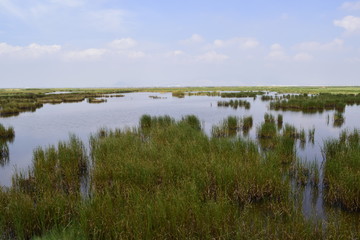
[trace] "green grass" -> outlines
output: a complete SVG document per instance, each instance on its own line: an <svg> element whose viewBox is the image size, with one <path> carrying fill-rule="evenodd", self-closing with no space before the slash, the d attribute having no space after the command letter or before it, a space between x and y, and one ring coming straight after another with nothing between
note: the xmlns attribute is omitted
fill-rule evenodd
<svg viewBox="0 0 360 240"><path fill-rule="evenodd" d="M343 131L338 139L328 140L325 144L324 152L326 159L324 170L324 181L326 185L325 200L330 204L335 205L339 205L351 211L360 211L360 137L359 130L355 130L352 132Z"/></svg>
<svg viewBox="0 0 360 240"><path fill-rule="evenodd" d="M273 139L274 147L264 152L259 149L259 144L253 141L236 137L209 137L203 132L199 119L195 116L185 116L177 121L168 116L155 116L143 115L140 120L138 128L113 130L101 129L90 137L90 149L91 163L82 142L73 135L68 141L44 148L34 150L32 167L25 171L19 171L14 175L12 188L0 190L0 239L200 239L327 239L350 238L358 235L360 231L350 225L347 219L340 215L319 221L307 220L294 200L294 193L291 186L291 168L296 162L295 139L293 134L288 134L289 130L277 131ZM355 150L359 140L359 135L351 134L342 136L340 141L344 141ZM231 117L224 120L229 128L241 128L245 118ZM308 177L306 181L317 181L314 173L304 174L299 165L296 169L300 183L305 182L302 177ZM88 195L81 191L85 180L89 183ZM276 123L271 121L265 124L272 124L276 127ZM357 151L350 156L360 156ZM358 177L355 170L350 175ZM352 188L359 187L354 182Z"/></svg>
<svg viewBox="0 0 360 240"><path fill-rule="evenodd" d="M282 97L286 99L281 99L270 102L270 108L274 110L293 111L300 111L308 113L312 113L321 112L329 110L336 110L339 112L343 112L346 106L349 105L360 104L360 94L339 94L319 93L321 94L311 95L306 94L296 95L289 95Z"/></svg>

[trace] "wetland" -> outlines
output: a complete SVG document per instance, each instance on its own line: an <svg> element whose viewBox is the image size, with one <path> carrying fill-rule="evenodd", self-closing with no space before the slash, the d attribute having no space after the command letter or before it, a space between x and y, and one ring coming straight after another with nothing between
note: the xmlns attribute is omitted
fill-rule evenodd
<svg viewBox="0 0 360 240"><path fill-rule="evenodd" d="M360 115L360 88L354 87L232 87L210 88L93 89L5 89L0 91L0 231L0 239L185 239L360 239L360 125L358 119Z"/></svg>

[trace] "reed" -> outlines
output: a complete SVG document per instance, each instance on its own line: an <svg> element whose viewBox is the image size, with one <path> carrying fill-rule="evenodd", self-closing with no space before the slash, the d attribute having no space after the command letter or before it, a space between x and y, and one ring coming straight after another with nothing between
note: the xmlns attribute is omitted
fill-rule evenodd
<svg viewBox="0 0 360 240"><path fill-rule="evenodd" d="M138 128L119 130L101 129L91 137L90 145L91 167L83 143L72 135L68 142L61 142L55 147L39 148L34 151L32 167L25 171L17 171L13 178L13 186L6 190L0 187L0 239L32 239L36 237L43 239L240 239L332 239L358 236L359 230L348 225L345 218L336 216L335 220L329 216L326 221L316 222L307 221L293 200L293 194L286 168L297 159L293 137L278 133L273 138L274 148L266 152L261 152L257 143L247 139L209 137L202 131L199 119L194 116L186 116L177 121L167 116L152 116L146 115L141 117ZM358 151L359 133L343 136L349 151ZM240 127L241 119L234 117L223 120L230 126ZM84 195L81 190L84 179L88 179L89 194ZM332 154L336 154L338 149L328 150ZM354 157L360 156L358 152L353 152ZM359 186L353 182L352 185L355 189ZM358 177L355 171L349 174Z"/></svg>
<svg viewBox="0 0 360 240"><path fill-rule="evenodd" d="M359 130L356 129L352 132L343 131L338 139L327 140L324 145L324 152L326 159L324 170L324 181L326 186L325 197L326 202L333 205L339 205L351 211L360 211L360 177L359 173L360 169L360 137Z"/></svg>
<svg viewBox="0 0 360 240"><path fill-rule="evenodd" d="M315 141L315 129L313 126L313 128L308 130L308 141L312 143L313 145Z"/></svg>
<svg viewBox="0 0 360 240"><path fill-rule="evenodd" d="M252 116L246 116L248 117L243 117L241 123L242 121L242 130L244 134L247 134L253 126L253 120Z"/></svg>
<svg viewBox="0 0 360 240"><path fill-rule="evenodd" d="M219 95L223 98L241 98L252 97L256 97L258 95L263 95L264 93L265 92L255 91L246 92L248 91L243 91L241 92L228 92L222 93Z"/></svg>
<svg viewBox="0 0 360 240"><path fill-rule="evenodd" d="M181 91L174 91L173 93L172 91L172 96L175 97L180 98L184 98L185 96L185 92Z"/></svg>
<svg viewBox="0 0 360 240"><path fill-rule="evenodd" d="M97 104L98 103L103 103L108 101L105 99L90 98L87 99L88 103L93 103Z"/></svg>
<svg viewBox="0 0 360 240"><path fill-rule="evenodd" d="M337 111L334 113L333 120L333 126L336 127L341 127L344 123L345 119L342 112Z"/></svg>
<svg viewBox="0 0 360 240"><path fill-rule="evenodd" d="M231 100L229 101L218 101L217 104L218 107L231 107L235 109L239 108L240 107L244 107L246 109L250 109L251 105L250 102L249 102L245 100Z"/></svg>
<svg viewBox="0 0 360 240"><path fill-rule="evenodd" d="M0 122L0 139L8 141L10 141L15 137L15 133L14 128L10 126L11 127L5 128Z"/></svg>
<svg viewBox="0 0 360 240"><path fill-rule="evenodd" d="M273 115L268 113L265 113L264 115L264 119L265 123L275 123L275 119Z"/></svg>
<svg viewBox="0 0 360 240"><path fill-rule="evenodd" d="M278 129L281 129L283 125L283 115L282 114L278 114L277 119L277 123Z"/></svg>
<svg viewBox="0 0 360 240"><path fill-rule="evenodd" d="M331 110L335 110L339 112L343 112L346 106L349 105L360 104L360 94L335 94L322 93L314 95L303 94L297 95L287 95L283 96L284 99L275 100L270 103L270 108L275 110L292 111L300 111L308 113L313 113L326 111Z"/></svg>
<svg viewBox="0 0 360 240"><path fill-rule="evenodd" d="M222 121L219 125L216 125L212 127L212 136L216 138L221 137L232 137L236 136L239 132L241 128L241 125L242 119L239 118L235 116L228 116L227 118Z"/></svg>

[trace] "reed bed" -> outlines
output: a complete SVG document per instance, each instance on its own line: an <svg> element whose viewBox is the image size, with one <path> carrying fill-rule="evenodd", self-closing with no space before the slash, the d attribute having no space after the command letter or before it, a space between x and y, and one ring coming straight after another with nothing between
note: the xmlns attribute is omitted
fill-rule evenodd
<svg viewBox="0 0 360 240"><path fill-rule="evenodd" d="M202 91L198 92L187 92L187 95L190 96L210 96L214 97L216 96L220 96L221 93L217 91Z"/></svg>
<svg viewBox="0 0 360 240"><path fill-rule="evenodd" d="M218 107L233 107L231 108L236 109L240 107L244 107L246 109L250 109L251 105L250 102L249 102L245 100L231 100L229 101L218 101L217 104Z"/></svg>
<svg viewBox="0 0 360 240"><path fill-rule="evenodd" d="M210 137L205 134L197 117L192 115L184 117L177 121L168 116L155 116L143 115L140 120L138 128L109 130L101 129L90 137L90 149L91 163L82 142L73 135L68 141L44 148L34 150L32 167L25 171L17 171L13 178L13 186L7 190L0 188L0 239L31 239L35 237L42 239L238 239L324 239L350 238L359 235L359 229L351 228L345 218L329 218L325 221L319 222L308 221L294 202L287 167L296 157L293 138L278 132L274 138L275 143L274 148L264 152L260 151L257 143L247 139ZM231 117L225 120L230 127L241 128L244 118ZM87 191L83 191L86 181L89 187ZM344 139L356 139L355 135Z"/></svg>
<svg viewBox="0 0 360 240"><path fill-rule="evenodd" d="M129 90L111 90L107 89L81 90L80 89L76 91L69 89L65 92L56 93L56 91L49 89L36 89L16 91L15 90L9 91L0 91L0 117L9 117L16 116L23 112L33 111L33 112L42 107L43 107L43 104L53 104L83 102L87 97L93 103L97 102L99 100L92 100L101 97L105 98L108 97L123 97L124 95L117 93L129 92L133 92Z"/></svg>
<svg viewBox="0 0 360 240"><path fill-rule="evenodd" d="M173 92L172 93L172 97L183 98L185 97L185 92L181 91L175 91Z"/></svg>
<svg viewBox="0 0 360 240"><path fill-rule="evenodd" d="M284 95L283 97L284 99L275 100L270 103L270 108L275 110L292 111L301 111L310 113L315 112L321 112L329 110L335 110L342 113L347 105L360 105L360 94L336 94L320 93L322 94L312 95L305 94L295 95Z"/></svg>
<svg viewBox="0 0 360 240"><path fill-rule="evenodd" d="M351 211L360 211L360 137L359 130L356 129L351 132L343 131L338 139L329 140L325 142L324 153L326 160L324 170L324 181L326 186L325 199L329 204L335 205L339 205L342 207Z"/></svg>
<svg viewBox="0 0 360 240"><path fill-rule="evenodd" d="M87 99L88 103L97 103L95 104L107 102L107 100L105 99L89 98Z"/></svg>
<svg viewBox="0 0 360 240"><path fill-rule="evenodd" d="M252 97L254 98L259 95L263 95L264 93L265 92L258 91L254 91L246 92L248 91L244 91L240 92L228 92L222 93L219 95L223 98L241 98Z"/></svg>

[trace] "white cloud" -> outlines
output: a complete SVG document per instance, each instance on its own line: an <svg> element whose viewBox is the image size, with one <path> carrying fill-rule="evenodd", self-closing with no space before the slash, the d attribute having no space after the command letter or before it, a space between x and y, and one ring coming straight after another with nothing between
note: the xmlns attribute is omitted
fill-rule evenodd
<svg viewBox="0 0 360 240"><path fill-rule="evenodd" d="M274 60L279 61L288 59L288 57L285 52L283 47L280 44L276 43L272 45L271 45L269 54L265 57L266 59L270 60Z"/></svg>
<svg viewBox="0 0 360 240"><path fill-rule="evenodd" d="M5 54L14 53L20 51L21 51L22 47L17 46L13 46L6 43L0 43L0 55Z"/></svg>
<svg viewBox="0 0 360 240"><path fill-rule="evenodd" d="M233 38L226 40L215 40L211 46L209 47L220 48L233 47L241 49L249 49L256 48L259 44L259 43L256 39L252 38L246 38L236 37L238 38Z"/></svg>
<svg viewBox="0 0 360 240"><path fill-rule="evenodd" d="M24 47L20 46L13 46L6 43L0 43L0 56L5 55L13 57L26 58L37 58L41 56L54 54L60 51L62 46L58 45L41 45L34 43Z"/></svg>
<svg viewBox="0 0 360 240"><path fill-rule="evenodd" d="M110 46L111 47L120 50L129 49L137 45L137 43L134 39L130 38L124 38L120 39L117 39L113 41L109 44Z"/></svg>
<svg viewBox="0 0 360 240"><path fill-rule="evenodd" d="M193 34L190 38L180 41L183 44L193 44L200 43L204 42L204 40L202 36L198 34Z"/></svg>
<svg viewBox="0 0 360 240"><path fill-rule="evenodd" d="M346 31L351 33L355 32L360 31L360 17L351 16L347 16L340 20L334 20L334 25L340 27L344 28Z"/></svg>
<svg viewBox="0 0 360 240"><path fill-rule="evenodd" d="M228 59L229 57L226 55L218 53L214 51L209 51L202 55L196 57L197 62L198 61L205 62L222 62Z"/></svg>
<svg viewBox="0 0 360 240"><path fill-rule="evenodd" d="M342 4L341 8L347 10L360 10L360 1L356 1L358 2L346 2Z"/></svg>
<svg viewBox="0 0 360 240"><path fill-rule="evenodd" d="M301 51L325 51L338 50L342 48L344 43L345 42L341 39L339 39L337 38L330 42L326 43L322 43L314 41L310 42L304 42L299 44L295 46L295 48Z"/></svg>
<svg viewBox="0 0 360 240"><path fill-rule="evenodd" d="M303 53L299 53L295 55L293 59L296 61L303 62L309 61L313 59L313 56L307 53L301 52Z"/></svg>
<svg viewBox="0 0 360 240"><path fill-rule="evenodd" d="M78 51L71 51L64 54L65 59L68 60L97 60L101 58L107 51L106 49L92 48L87 49Z"/></svg>

